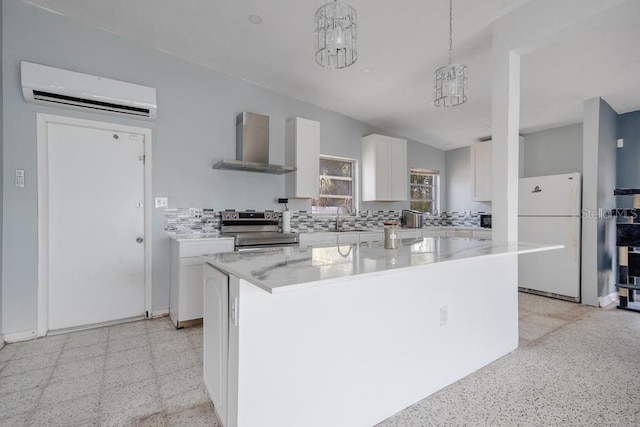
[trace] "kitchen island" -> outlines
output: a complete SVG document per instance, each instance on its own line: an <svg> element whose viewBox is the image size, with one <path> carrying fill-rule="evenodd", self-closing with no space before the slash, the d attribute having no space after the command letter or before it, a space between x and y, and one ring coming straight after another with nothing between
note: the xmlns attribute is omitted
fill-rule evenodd
<svg viewBox="0 0 640 427"><path fill-rule="evenodd" d="M393 250L374 245L352 245L309 248L282 248L253 253L227 253L205 257L204 324L204 380L217 412L225 427L371 426L516 349L518 342L517 285L517 255L561 247L523 243L503 245L484 240L445 238L423 238L402 241L398 249Z"/></svg>

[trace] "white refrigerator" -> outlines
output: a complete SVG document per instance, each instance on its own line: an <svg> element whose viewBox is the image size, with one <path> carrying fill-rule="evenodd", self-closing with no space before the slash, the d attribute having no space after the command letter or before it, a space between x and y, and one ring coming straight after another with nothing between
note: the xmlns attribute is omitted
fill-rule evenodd
<svg viewBox="0 0 640 427"><path fill-rule="evenodd" d="M529 242L564 244L563 249L530 254L519 255L519 286L522 290L562 299L580 302L581 279L580 275L581 245L581 175L577 173L568 174L523 178L519 180L519 200L518 241Z"/></svg>

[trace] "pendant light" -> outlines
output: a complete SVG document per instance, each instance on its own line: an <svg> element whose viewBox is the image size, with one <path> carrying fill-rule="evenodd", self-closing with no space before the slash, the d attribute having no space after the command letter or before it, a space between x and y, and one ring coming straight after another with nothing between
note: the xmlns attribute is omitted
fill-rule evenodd
<svg viewBox="0 0 640 427"><path fill-rule="evenodd" d="M452 64L453 45L452 40L452 25L453 15L452 0L449 0L449 60L448 65L437 69L434 75L433 84L434 82L434 100L433 105L441 108L457 106L467 102L467 66L462 64Z"/></svg>
<svg viewBox="0 0 640 427"><path fill-rule="evenodd" d="M357 14L355 9L349 5L336 0L332 3L328 3L320 7L317 11L315 17L316 24L315 37L315 60L319 65L329 69L341 69L349 66L356 62L357 58Z"/></svg>

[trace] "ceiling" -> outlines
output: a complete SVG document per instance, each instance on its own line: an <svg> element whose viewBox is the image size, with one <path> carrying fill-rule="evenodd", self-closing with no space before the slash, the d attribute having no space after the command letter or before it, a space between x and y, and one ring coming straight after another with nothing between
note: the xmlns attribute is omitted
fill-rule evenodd
<svg viewBox="0 0 640 427"><path fill-rule="evenodd" d="M439 109L432 106L432 78L434 70L448 62L448 0L402 0L390 1L346 0L358 11L358 61L344 70L327 70L316 65L314 58L314 17L316 9L329 0L162 0L24 0L30 3L202 65L261 85L287 95L445 150L468 145L491 134L491 22L532 0L454 0L454 62L469 66L469 102L456 108ZM619 114L640 109L640 58L637 48L640 43L639 16L631 14L587 31L568 35L565 39L524 56L521 63L521 134L581 122L583 101L601 95ZM248 20L252 13L262 18L262 24L254 25Z"/></svg>

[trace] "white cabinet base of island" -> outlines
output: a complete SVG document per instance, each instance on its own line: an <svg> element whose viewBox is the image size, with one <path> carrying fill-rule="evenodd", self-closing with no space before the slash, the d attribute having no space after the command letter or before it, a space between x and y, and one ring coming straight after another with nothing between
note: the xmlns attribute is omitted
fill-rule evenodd
<svg viewBox="0 0 640 427"><path fill-rule="evenodd" d="M334 268L340 268L340 257L332 258L327 251L335 250L349 260L341 265L364 265L373 250L355 246L299 249L283 263L277 260L270 272L266 269L250 271L255 280L237 273L238 261L212 257L205 266L204 381L224 427L370 427L514 350L518 345L517 255L526 251L511 249L482 256L434 261L415 266L411 256L429 255L428 250L417 255L405 247L398 251L378 249L378 271L354 273L288 287L265 290L263 278L271 273L274 281L280 274L307 277L303 270L321 272L323 259ZM491 241L471 241L470 245L491 246ZM439 239L424 239L434 245Z"/></svg>

